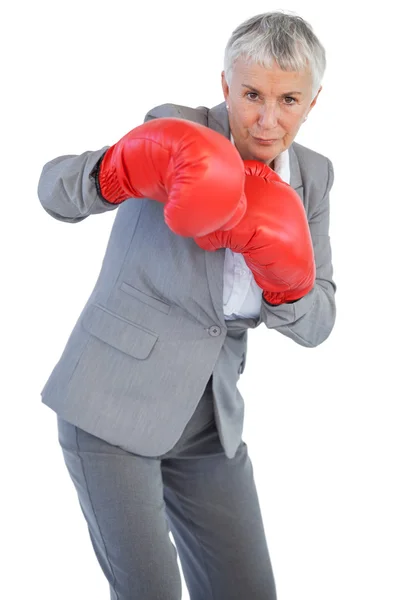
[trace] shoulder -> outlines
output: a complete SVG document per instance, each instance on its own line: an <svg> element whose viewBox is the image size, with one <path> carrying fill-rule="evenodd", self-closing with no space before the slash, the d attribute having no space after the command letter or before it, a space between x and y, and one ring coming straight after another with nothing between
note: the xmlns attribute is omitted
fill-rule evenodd
<svg viewBox="0 0 400 600"><path fill-rule="evenodd" d="M318 167L324 166L328 163L331 163L330 159L324 155L313 150L296 142L293 142L292 145L293 150L300 164L310 166L314 165Z"/></svg>
<svg viewBox="0 0 400 600"><path fill-rule="evenodd" d="M207 125L208 119L208 108L204 107L193 108L181 105L167 103L155 107L151 109L146 113L144 121L148 121L152 119L165 117L172 118L180 118Z"/></svg>
<svg viewBox="0 0 400 600"><path fill-rule="evenodd" d="M332 162L328 157L296 142L293 142L291 147L294 155L297 160L303 183L311 182L318 183L322 186L331 187L333 182L334 174Z"/></svg>

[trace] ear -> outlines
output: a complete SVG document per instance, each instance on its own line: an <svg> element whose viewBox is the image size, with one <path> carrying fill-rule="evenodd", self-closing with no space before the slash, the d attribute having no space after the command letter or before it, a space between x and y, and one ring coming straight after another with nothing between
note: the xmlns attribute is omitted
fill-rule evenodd
<svg viewBox="0 0 400 600"><path fill-rule="evenodd" d="M221 76L221 82L223 93L226 102L228 100L229 96L229 87L225 77L225 73L226 72L222 71Z"/></svg>

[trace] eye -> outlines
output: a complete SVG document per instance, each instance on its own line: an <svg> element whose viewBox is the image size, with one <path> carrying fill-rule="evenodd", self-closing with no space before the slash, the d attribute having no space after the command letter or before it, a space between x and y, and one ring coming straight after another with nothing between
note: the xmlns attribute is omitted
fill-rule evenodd
<svg viewBox="0 0 400 600"><path fill-rule="evenodd" d="M288 103L289 102L285 102L285 104L289 105L289 106L294 104L295 102L296 104L296 99L292 97L288 96L287 95L284 99L285 101L289 99L290 100L292 100L292 102Z"/></svg>
<svg viewBox="0 0 400 600"><path fill-rule="evenodd" d="M258 96L259 95L255 92L248 92L246 95L249 100L253 101L257 100Z"/></svg>

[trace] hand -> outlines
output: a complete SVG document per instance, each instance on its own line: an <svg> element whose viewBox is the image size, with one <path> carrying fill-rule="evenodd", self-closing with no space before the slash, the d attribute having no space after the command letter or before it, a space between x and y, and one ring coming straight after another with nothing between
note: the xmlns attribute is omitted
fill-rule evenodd
<svg viewBox="0 0 400 600"><path fill-rule="evenodd" d="M244 192L244 165L239 153L231 142L220 134L202 125L181 119L167 118L158 118L143 124L129 132L118 142L107 150L99 168L98 182L103 198L112 203L119 203L129 198L150 198L165 204L164 211L165 221L172 231L183 236L203 235L220 228L224 229L232 227L242 218L246 207Z"/></svg>
<svg viewBox="0 0 400 600"><path fill-rule="evenodd" d="M294 190L266 165L257 161L244 161L246 177L245 188L247 207L245 215L235 227L228 231L216 231L204 237L196 237L195 242L204 249L213 251L223 247L242 254L258 285L263 291L263 297L268 303L276 305L296 300L307 294L313 287L315 280L315 264L312 242L305 211L300 198Z"/></svg>

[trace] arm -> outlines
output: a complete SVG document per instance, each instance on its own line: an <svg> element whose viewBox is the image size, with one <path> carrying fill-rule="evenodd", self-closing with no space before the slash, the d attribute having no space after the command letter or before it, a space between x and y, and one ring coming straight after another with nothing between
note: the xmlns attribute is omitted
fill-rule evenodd
<svg viewBox="0 0 400 600"><path fill-rule="evenodd" d="M117 205L108 202L98 194L94 173L95 169L108 148L108 146L96 151L87 151L80 155L72 155L60 156L45 164L40 177L38 187L38 197L44 209L53 217L58 220L73 223L80 222L88 216L116 209Z"/></svg>
<svg viewBox="0 0 400 600"><path fill-rule="evenodd" d="M106 152L110 146L106 146L97 151L87 151L80 155L68 155L57 157L44 165L38 184L38 197L45 211L57 220L72 223L76 223L81 221L91 214L97 214L116 209L118 205L107 201L101 194L96 183L96 175ZM193 112L193 120L201 122L195 110L170 104L164 104L149 111L146 115L144 121L146 122L159 117L180 117L184 113Z"/></svg>
<svg viewBox="0 0 400 600"><path fill-rule="evenodd" d="M276 306L268 305L263 299L258 326L262 321L269 329L275 329L304 347L316 347L328 338L334 326L336 315L335 298L336 286L332 279L333 272L329 231L329 193L334 181L333 163L327 158L327 168L328 172L326 192L309 219L309 226L313 244L316 267L316 279L314 287L306 296L291 304L286 303Z"/></svg>
<svg viewBox="0 0 400 600"><path fill-rule="evenodd" d="M243 192L245 175L243 163L238 152L224 136L200 124L177 118L164 118L149 121L131 130L103 153L87 152L77 157L61 157L46 166L39 187L39 196L47 212L64 221L76 222L96 212L105 212L127 200L147 198L164 204L164 220L171 230L178 235L190 237L207 233L220 227L231 228L241 219L246 208L246 202Z"/></svg>

